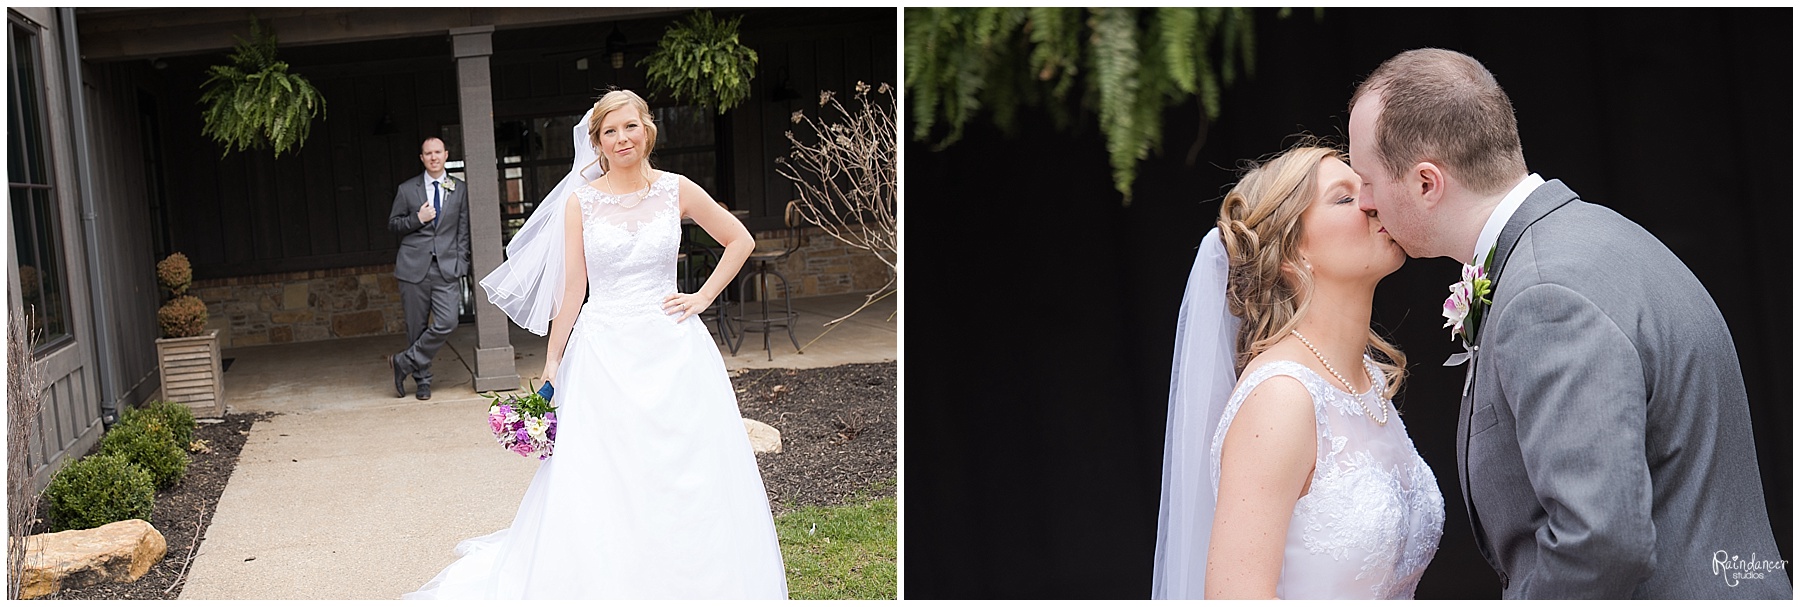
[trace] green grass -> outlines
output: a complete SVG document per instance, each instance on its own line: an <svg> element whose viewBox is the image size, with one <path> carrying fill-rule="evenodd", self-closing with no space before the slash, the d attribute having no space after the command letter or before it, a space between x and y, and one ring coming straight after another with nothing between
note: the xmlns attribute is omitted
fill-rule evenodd
<svg viewBox="0 0 1800 607"><path fill-rule="evenodd" d="M806 508L781 515L775 521L788 577L790 599L897 599L897 543L896 498L885 497L841 506Z"/></svg>

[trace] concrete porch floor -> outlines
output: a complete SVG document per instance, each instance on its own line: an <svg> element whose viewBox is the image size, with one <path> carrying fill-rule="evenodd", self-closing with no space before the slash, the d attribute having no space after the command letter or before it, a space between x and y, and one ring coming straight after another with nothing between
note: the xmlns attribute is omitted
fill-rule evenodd
<svg viewBox="0 0 1800 607"><path fill-rule="evenodd" d="M395 397L384 357L404 347L404 336L394 335L230 349L222 353L234 362L225 376L228 410L280 413L254 426L189 571L181 599L390 599L416 589L452 561L455 542L507 527L539 462L499 450L485 424L487 400L473 391L470 368L476 338L473 325L459 328L434 362L433 400ZM773 334L774 361L769 359L755 333L734 356L721 345L727 368L806 368L896 360L897 337L894 299L889 297L843 323L798 355L784 332ZM860 294L797 299L795 333L803 347L823 332L822 323L853 310L865 300ZM513 326L512 337L520 377L536 381L548 340Z"/></svg>
<svg viewBox="0 0 1800 607"><path fill-rule="evenodd" d="M383 335L366 337L226 349L221 356L233 360L225 378L227 407L233 412L290 412L397 405L385 357L406 347L405 335ZM769 337L774 359L762 348L762 334L751 333L734 356L724 344L719 347L727 368L819 368L851 363L895 361L897 324L889 319L896 309L892 296L875 304L826 333L823 324L855 309L866 298L862 295L836 295L793 300L798 317L793 332L802 347L812 344L805 353L797 353L785 332L778 329ZM472 385L476 327L467 323L456 329L433 363L433 403L477 397ZM548 340L508 322L520 380L538 383ZM408 380L406 401L412 401L413 383ZM716 322L707 325L718 343Z"/></svg>

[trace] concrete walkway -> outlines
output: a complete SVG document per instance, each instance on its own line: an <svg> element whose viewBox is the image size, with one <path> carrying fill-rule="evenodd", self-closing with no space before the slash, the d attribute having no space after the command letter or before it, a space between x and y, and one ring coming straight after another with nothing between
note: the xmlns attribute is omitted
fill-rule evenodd
<svg viewBox="0 0 1800 607"><path fill-rule="evenodd" d="M390 599L416 589L452 561L455 542L507 527L539 462L498 449L485 423L487 400L473 392L469 367L475 344L474 326L460 327L434 363L433 399L395 398L384 356L404 347L404 335L230 349L223 354L234 361L225 377L229 410L279 413L253 427L189 572L181 599ZM774 361L761 348L761 336L753 334L736 356L721 346L728 368L809 368L896 360L897 333L891 297L838 326L798 355L784 333L774 335ZM801 316L795 330L802 347L822 332L821 324L861 305L863 296L828 296L794 301ZM512 327L519 372L536 382L547 340Z"/></svg>

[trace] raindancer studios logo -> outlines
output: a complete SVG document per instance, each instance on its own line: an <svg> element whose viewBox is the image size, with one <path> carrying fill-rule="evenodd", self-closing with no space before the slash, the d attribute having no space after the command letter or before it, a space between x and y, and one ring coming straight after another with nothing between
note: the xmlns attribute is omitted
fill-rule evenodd
<svg viewBox="0 0 1800 607"><path fill-rule="evenodd" d="M1723 575L1727 587L1735 587L1745 580L1764 580L1770 575L1784 575L1779 572L1785 569L1787 560L1759 560L1754 552L1749 559L1743 559L1736 555L1731 555L1722 549L1714 553L1712 559L1712 571L1714 575Z"/></svg>

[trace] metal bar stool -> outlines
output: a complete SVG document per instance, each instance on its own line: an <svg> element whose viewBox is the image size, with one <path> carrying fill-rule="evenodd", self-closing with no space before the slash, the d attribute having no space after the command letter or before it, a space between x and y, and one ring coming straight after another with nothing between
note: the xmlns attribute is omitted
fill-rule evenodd
<svg viewBox="0 0 1800 607"><path fill-rule="evenodd" d="M798 352L800 346L791 326L798 316L792 309L790 284L784 275L774 269L774 265L790 256L803 245L797 201L789 201L784 212L784 228L779 232L781 236L767 246L761 239L747 261L753 265L749 273L740 275L741 284L755 284L760 307L760 316L751 317L744 309L752 290L746 288L741 289L742 298L738 301L739 313L730 318L740 327L738 340L730 349L735 356L749 332L761 332L769 361L773 360L770 332L776 327L784 328ZM772 277L780 282L783 312L773 313L769 308L770 295L769 280Z"/></svg>

